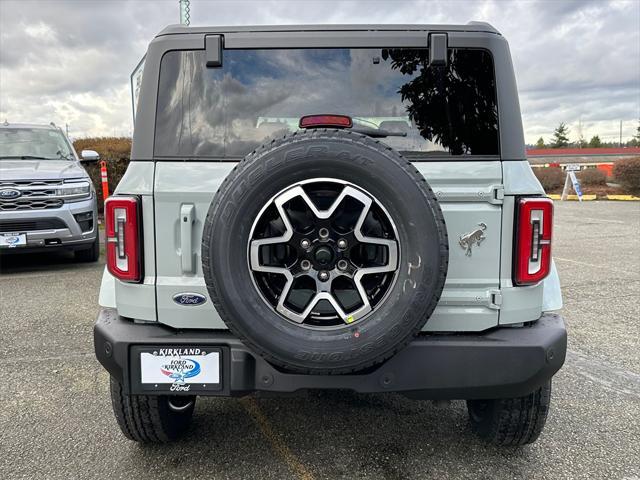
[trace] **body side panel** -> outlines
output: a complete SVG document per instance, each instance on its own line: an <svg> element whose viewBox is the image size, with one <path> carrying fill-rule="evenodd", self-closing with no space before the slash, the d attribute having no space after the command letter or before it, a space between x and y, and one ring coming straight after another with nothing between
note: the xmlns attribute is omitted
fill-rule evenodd
<svg viewBox="0 0 640 480"><path fill-rule="evenodd" d="M201 260L201 242L203 226L212 198L235 164L228 162L158 162L155 183L156 228L157 234L156 250L159 259L157 275L158 321L171 326L183 328L207 328L226 329L209 298L203 276ZM180 212L185 205L193 207L190 249L193 256L193 271L185 272L182 267L182 241ZM173 300L173 296L179 293L197 293L205 296L209 300L201 305L177 305Z"/></svg>
<svg viewBox="0 0 640 480"><path fill-rule="evenodd" d="M537 320L543 311L560 309L562 305L560 285L557 271L554 265L549 276L544 280L536 285L525 287L514 287L512 279L513 271L513 257L515 230L515 208L517 195L544 195L545 193L527 161L502 162L505 193L502 215L502 222L503 226L500 283L502 302L500 313L500 324L513 324Z"/></svg>
<svg viewBox="0 0 640 480"><path fill-rule="evenodd" d="M128 167L114 194L139 196L141 200L143 249L143 269L144 277L141 283L131 283L123 282L114 278L113 285L116 303L119 315L145 321L156 321L156 258L155 235L155 224L153 188L153 181L155 166L154 162L138 162L132 161ZM109 282L105 282L103 277L103 285L110 289Z"/></svg>
<svg viewBox="0 0 640 480"><path fill-rule="evenodd" d="M492 306L491 291L499 288L501 205L491 203L493 188L501 184L502 175L499 161L487 162L471 161L467 162L420 162L414 164L430 185L438 199L445 218L449 240L449 266L445 287L439 304L425 327L425 331L473 331L484 330L496 325L498 321L498 310ZM483 233L485 238L479 246L473 245L470 256L459 243L459 238L481 227L480 223L486 227Z"/></svg>

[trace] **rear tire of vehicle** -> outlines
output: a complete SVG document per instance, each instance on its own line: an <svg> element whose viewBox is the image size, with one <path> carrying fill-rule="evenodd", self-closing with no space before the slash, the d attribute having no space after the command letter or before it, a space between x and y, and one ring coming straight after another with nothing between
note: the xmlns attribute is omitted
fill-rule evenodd
<svg viewBox="0 0 640 480"><path fill-rule="evenodd" d="M191 422L196 400L196 396L163 396L141 395L129 395L123 393L122 386L117 380L111 377L110 388L113 409L116 420L122 432L128 439L142 443L165 443L176 440L186 431Z"/></svg>
<svg viewBox="0 0 640 480"><path fill-rule="evenodd" d="M100 254L100 249L99 236L96 236L95 240L89 248L75 251L75 259L81 262L94 262L98 261Z"/></svg>
<svg viewBox="0 0 640 480"><path fill-rule="evenodd" d="M504 399L482 400L467 400L467 406L473 430L482 438L496 445L503 446L519 446L535 442L544 428L549 410L551 393L551 380L531 394L521 397Z"/></svg>

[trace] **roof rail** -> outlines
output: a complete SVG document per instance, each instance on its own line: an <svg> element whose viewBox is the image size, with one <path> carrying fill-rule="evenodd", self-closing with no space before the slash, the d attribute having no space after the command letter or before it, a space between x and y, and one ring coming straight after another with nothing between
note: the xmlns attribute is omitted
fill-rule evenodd
<svg viewBox="0 0 640 480"><path fill-rule="evenodd" d="M487 22L481 21L470 21L466 23L468 25L483 26L494 31L498 34L498 30L491 24Z"/></svg>

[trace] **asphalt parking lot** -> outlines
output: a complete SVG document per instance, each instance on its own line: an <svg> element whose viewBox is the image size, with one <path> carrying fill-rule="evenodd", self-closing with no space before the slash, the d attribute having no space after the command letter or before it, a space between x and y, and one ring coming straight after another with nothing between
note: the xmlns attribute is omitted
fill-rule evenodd
<svg viewBox="0 0 640 480"><path fill-rule="evenodd" d="M348 392L311 393L293 398L199 399L192 429L181 443L163 446L141 446L124 439L112 418L107 375L93 357L92 332L103 265L76 264L70 256L2 259L0 282L0 369L3 373L0 394L0 478L329 478L593 478L640 479L640 227L640 202L556 202L555 258L561 277L565 303L563 312L569 329L569 351L566 365L555 378L551 412L546 429L536 444L518 449L501 449L481 443L471 432L464 403L457 401L444 406L410 400L396 394L360 395Z"/></svg>

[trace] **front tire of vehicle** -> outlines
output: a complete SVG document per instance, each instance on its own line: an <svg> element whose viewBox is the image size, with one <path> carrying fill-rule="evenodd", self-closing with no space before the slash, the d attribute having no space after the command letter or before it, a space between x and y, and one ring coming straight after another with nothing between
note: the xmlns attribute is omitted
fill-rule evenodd
<svg viewBox="0 0 640 480"><path fill-rule="evenodd" d="M535 442L542 431L546 422L550 403L551 391L551 380L531 394L522 397L502 399L482 400L467 400L467 406L472 428L481 438L493 444L501 446L519 446Z"/></svg>
<svg viewBox="0 0 640 480"><path fill-rule="evenodd" d="M94 262L98 261L100 254L100 249L99 238L100 237L96 236L95 240L89 248L75 251L75 259L81 262Z"/></svg>
<svg viewBox="0 0 640 480"><path fill-rule="evenodd" d="M178 439L187 429L190 425L195 406L196 396L170 396L130 395L123 393L122 386L117 380L111 377L110 388L113 409L116 420L122 432L128 439L142 443L166 443Z"/></svg>

